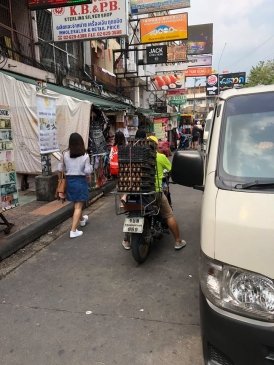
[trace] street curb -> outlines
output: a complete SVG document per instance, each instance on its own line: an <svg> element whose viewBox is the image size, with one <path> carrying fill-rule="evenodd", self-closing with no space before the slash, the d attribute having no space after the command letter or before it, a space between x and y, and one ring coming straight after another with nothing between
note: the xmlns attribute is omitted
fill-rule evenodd
<svg viewBox="0 0 274 365"><path fill-rule="evenodd" d="M56 212L52 213L36 222L29 225L21 230L9 235L9 237L3 239L0 246L0 261L6 258L24 247L28 244L34 241L51 230L64 221L72 216L73 212L73 202L64 207L57 210ZM115 188L117 182L113 181L109 181L104 187L96 189L90 193L89 201L91 201L98 196L102 194L106 194Z"/></svg>

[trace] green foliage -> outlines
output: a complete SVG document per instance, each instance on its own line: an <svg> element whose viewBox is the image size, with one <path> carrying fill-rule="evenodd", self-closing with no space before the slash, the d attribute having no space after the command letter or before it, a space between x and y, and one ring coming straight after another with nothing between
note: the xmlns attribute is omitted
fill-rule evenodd
<svg viewBox="0 0 274 365"><path fill-rule="evenodd" d="M274 84L274 60L269 60L267 61L260 61L257 66L252 67L252 68L248 77L248 85L246 86L265 85Z"/></svg>

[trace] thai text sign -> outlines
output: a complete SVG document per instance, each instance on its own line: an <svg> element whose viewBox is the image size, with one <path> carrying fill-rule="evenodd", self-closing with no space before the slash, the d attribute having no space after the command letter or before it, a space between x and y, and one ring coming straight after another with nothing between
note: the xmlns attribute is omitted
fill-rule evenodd
<svg viewBox="0 0 274 365"><path fill-rule="evenodd" d="M53 34L55 42L62 41L69 41L104 38L114 38L128 35L127 34L128 25L127 16L127 2L122 0L108 0L100 2L95 2L92 4L66 7L53 9L52 13L53 25Z"/></svg>
<svg viewBox="0 0 274 365"><path fill-rule="evenodd" d="M169 96L167 100L168 100L168 104L171 105L183 105L185 104L187 100L185 95L172 95L174 96Z"/></svg>
<svg viewBox="0 0 274 365"><path fill-rule="evenodd" d="M140 19L140 29L141 43L146 43L165 42L175 40L180 40L187 39L188 35L188 13L177 14L157 17L149 18L144 18Z"/></svg>
<svg viewBox="0 0 274 365"><path fill-rule="evenodd" d="M75 5L91 3L93 1L91 0L28 0L28 7L32 10L46 9L58 7L62 7Z"/></svg>
<svg viewBox="0 0 274 365"><path fill-rule="evenodd" d="M227 89L232 88L235 86L242 86L245 84L246 78L246 73L244 72L241 72L239 73L220 74L219 77L219 91L222 91Z"/></svg>
<svg viewBox="0 0 274 365"><path fill-rule="evenodd" d="M143 14L155 12L160 12L166 10L177 9L186 8L190 7L190 0L156 0L158 1L152 0L131 0L131 13L134 14Z"/></svg>
<svg viewBox="0 0 274 365"><path fill-rule="evenodd" d="M11 126L11 119L9 107L0 106L0 212L13 208L19 205L16 177L14 158L13 142Z"/></svg>
<svg viewBox="0 0 274 365"><path fill-rule="evenodd" d="M212 74L212 67L194 67L192 68L188 68L185 72L185 76L188 77L192 77L207 76Z"/></svg>
<svg viewBox="0 0 274 365"><path fill-rule="evenodd" d="M37 111L39 123L39 136L40 154L46 154L54 152L59 151L59 148L57 140L56 114L56 99L51 97L45 96L37 95L36 99L37 105Z"/></svg>

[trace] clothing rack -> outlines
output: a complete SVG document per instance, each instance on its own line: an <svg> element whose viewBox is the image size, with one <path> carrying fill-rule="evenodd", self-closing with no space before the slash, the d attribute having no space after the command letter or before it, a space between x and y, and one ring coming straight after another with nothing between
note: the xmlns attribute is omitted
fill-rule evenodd
<svg viewBox="0 0 274 365"><path fill-rule="evenodd" d="M3 222L0 222L0 225L5 225L6 227L3 231L5 232L3 233L9 234L11 229L14 225L13 223L8 222L8 220L4 217L3 213L0 213L0 220L1 218Z"/></svg>

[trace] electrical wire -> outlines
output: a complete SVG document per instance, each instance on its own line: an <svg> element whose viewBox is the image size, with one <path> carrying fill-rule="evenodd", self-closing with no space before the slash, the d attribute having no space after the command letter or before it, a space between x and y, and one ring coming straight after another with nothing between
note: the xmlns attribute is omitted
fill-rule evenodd
<svg viewBox="0 0 274 365"><path fill-rule="evenodd" d="M271 40L274 36L273 34L272 36L271 36L262 43L261 44L257 46L245 55L229 66L228 68L232 68L233 66L238 64L239 62L248 57L251 55L260 48Z"/></svg>

